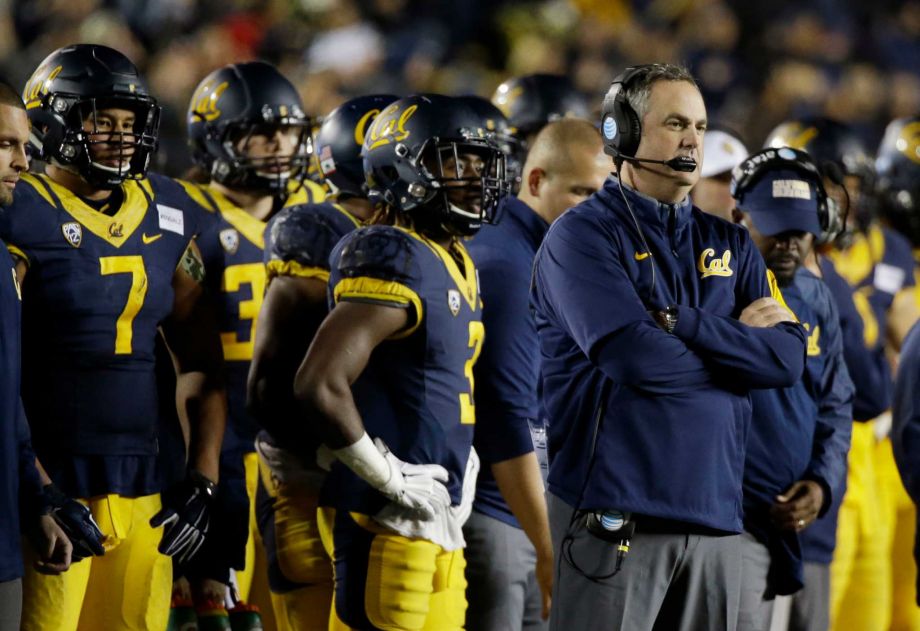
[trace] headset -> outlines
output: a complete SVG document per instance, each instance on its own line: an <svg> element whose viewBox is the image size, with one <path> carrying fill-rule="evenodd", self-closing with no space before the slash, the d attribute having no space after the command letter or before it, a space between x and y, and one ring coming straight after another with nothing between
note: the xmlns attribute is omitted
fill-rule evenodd
<svg viewBox="0 0 920 631"><path fill-rule="evenodd" d="M828 166L837 167L827 163L823 171L808 153L787 147L776 149L765 149L750 156L733 170L730 188L731 195L736 199L739 205L743 203L744 197L767 172L779 170L793 170L815 184L819 223L822 232L818 237L817 244L822 245L831 242L844 231L849 203L843 214L833 199L828 196L823 181L823 176L827 176L833 183L842 185L843 178L838 169L836 173Z"/></svg>
<svg viewBox="0 0 920 631"><path fill-rule="evenodd" d="M660 66L660 64L647 64L629 67L614 79L604 99L602 110L602 123L601 127L605 153L613 157L617 166L624 161L637 163L641 162L666 165L673 170L681 172L693 172L697 167L697 162L689 157L683 156L664 161L635 157L641 138L642 126L639 116L629 103L626 94L632 82L638 77L646 75L649 71Z"/></svg>

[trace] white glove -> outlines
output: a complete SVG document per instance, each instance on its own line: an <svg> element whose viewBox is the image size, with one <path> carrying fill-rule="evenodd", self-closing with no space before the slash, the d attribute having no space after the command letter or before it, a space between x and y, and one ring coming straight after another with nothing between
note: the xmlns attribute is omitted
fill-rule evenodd
<svg viewBox="0 0 920 631"><path fill-rule="evenodd" d="M417 465L403 462L392 453L384 442L379 438L372 442L366 432L355 443L331 452L355 473L396 504L416 512L420 518L430 520L439 512L446 510L450 505L450 497L445 484L448 479L448 473L442 466L433 464Z"/></svg>
<svg viewBox="0 0 920 631"><path fill-rule="evenodd" d="M450 506L451 500L445 484L448 480L448 473L444 467L434 464L417 465L403 462L392 453L382 439L376 437L374 444L386 460L391 472L387 483L377 487L380 492L397 504L418 512L422 519L431 519L437 514Z"/></svg>

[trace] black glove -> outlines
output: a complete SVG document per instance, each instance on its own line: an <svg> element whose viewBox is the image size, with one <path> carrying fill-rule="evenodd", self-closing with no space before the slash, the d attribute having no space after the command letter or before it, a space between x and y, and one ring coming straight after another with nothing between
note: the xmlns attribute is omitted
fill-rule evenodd
<svg viewBox="0 0 920 631"><path fill-rule="evenodd" d="M96 555L102 556L105 551L102 544L105 537L94 520L89 508L64 494L60 489L53 484L48 484L43 490L47 511L66 534L72 544L73 549L71 558L74 563L84 558Z"/></svg>
<svg viewBox="0 0 920 631"><path fill-rule="evenodd" d="M217 486L198 471L191 470L185 480L173 486L164 493L162 498L163 508L149 520L152 527L164 526L164 533L158 549L161 553L175 558L178 563L183 564L189 561L200 549L205 539L209 525L211 506Z"/></svg>

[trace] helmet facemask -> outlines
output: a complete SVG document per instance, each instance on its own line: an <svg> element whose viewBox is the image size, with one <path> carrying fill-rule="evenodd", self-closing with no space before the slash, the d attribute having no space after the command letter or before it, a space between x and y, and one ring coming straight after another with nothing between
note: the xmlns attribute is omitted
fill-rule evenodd
<svg viewBox="0 0 920 631"><path fill-rule="evenodd" d="M140 179L144 177L149 166L151 156L157 147L160 109L151 97L108 97L81 99L72 102L67 113L68 124L58 150L52 157L53 161L65 167L73 165L81 176L91 185L101 188L115 188L128 179ZM113 128L118 118L110 110L130 111L134 116L132 130L128 132ZM65 103L67 99L61 95L55 95L55 109L63 109L57 102Z"/></svg>
<svg viewBox="0 0 920 631"><path fill-rule="evenodd" d="M431 184L429 192L420 186L409 185L409 195L423 199L426 206L435 205L439 207L442 227L450 234L460 236L472 235L485 223L495 223L499 200L510 191L510 183L507 178L506 155L491 142L484 139L472 138L459 141L442 141L435 137L426 142L420 151L418 158L420 169Z"/></svg>
<svg viewBox="0 0 920 631"><path fill-rule="evenodd" d="M313 149L311 130L313 121L305 117L285 117L261 122L231 123L224 127L220 143L225 157L213 160L211 174L215 180L229 187L269 192L273 194L282 194L286 192L291 181L302 181L306 176ZM261 151L255 156L248 154L259 145L253 141L259 137L270 139L266 145L275 144L276 150ZM290 154L285 151L285 143L291 146Z"/></svg>

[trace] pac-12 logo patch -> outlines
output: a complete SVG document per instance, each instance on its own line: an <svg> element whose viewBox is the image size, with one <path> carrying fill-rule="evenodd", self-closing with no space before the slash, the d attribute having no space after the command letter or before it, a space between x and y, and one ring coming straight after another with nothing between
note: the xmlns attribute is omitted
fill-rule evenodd
<svg viewBox="0 0 920 631"><path fill-rule="evenodd" d="M231 228L220 231L219 238L220 243L227 253L233 254L237 251L239 244L239 235L238 230Z"/></svg>
<svg viewBox="0 0 920 631"><path fill-rule="evenodd" d="M82 239L82 226L76 222L69 222L61 225L62 232L65 238L73 247L77 248L81 245Z"/></svg>
<svg viewBox="0 0 920 631"><path fill-rule="evenodd" d="M461 307L461 296L458 290L450 289L448 292L448 305L451 311L454 316L458 315Z"/></svg>

